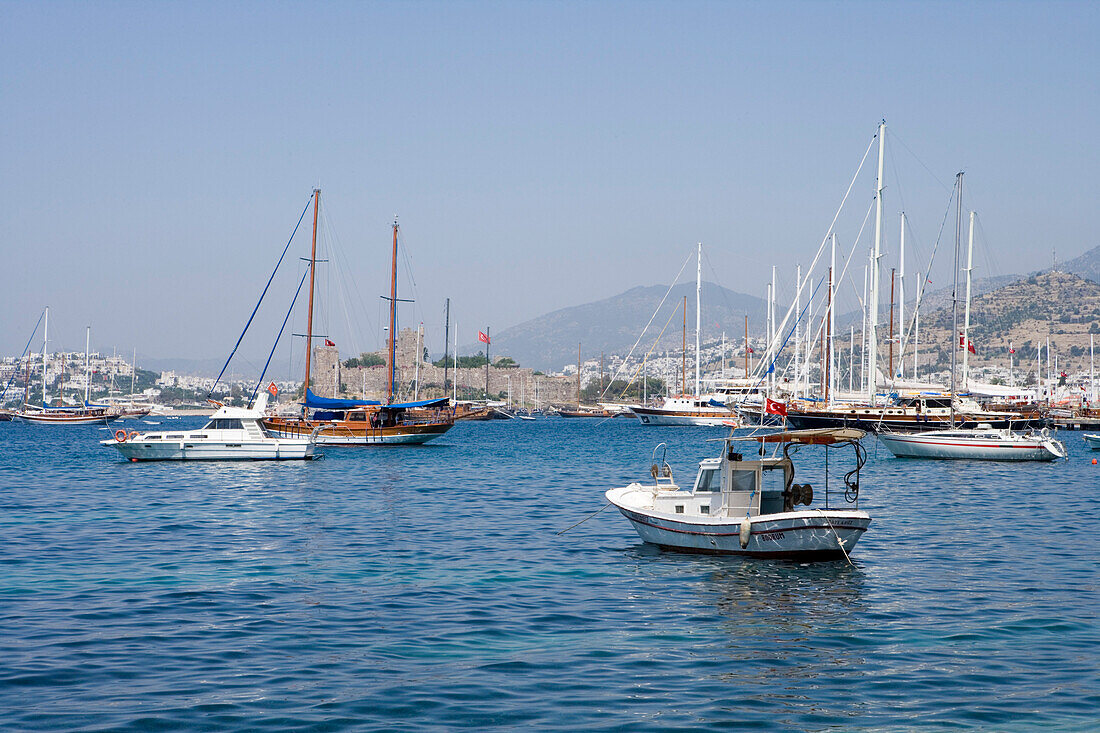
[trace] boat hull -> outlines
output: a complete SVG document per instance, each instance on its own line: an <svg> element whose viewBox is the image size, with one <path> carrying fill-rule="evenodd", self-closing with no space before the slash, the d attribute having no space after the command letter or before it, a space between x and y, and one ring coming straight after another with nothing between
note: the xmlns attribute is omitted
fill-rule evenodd
<svg viewBox="0 0 1100 733"><path fill-rule="evenodd" d="M630 506L623 499L638 487L627 487L607 491L606 496L630 522L643 541L669 551L797 560L823 560L840 558L850 553L871 522L870 516L861 510L806 510L751 517L748 540L743 548L741 542L741 530L744 517L692 517L688 519L665 515Z"/></svg>
<svg viewBox="0 0 1100 733"><path fill-rule="evenodd" d="M113 444L122 456L131 461L185 461L272 460L308 460L313 458L315 446L307 441L291 440L244 441L232 443L205 443L187 444L183 442L158 441L146 442L138 440L125 442L104 441L104 444Z"/></svg>
<svg viewBox="0 0 1100 733"><path fill-rule="evenodd" d="M105 414L91 415L61 415L17 413L13 415L16 420L38 424L61 425L78 425L105 424L118 418Z"/></svg>
<svg viewBox="0 0 1100 733"><path fill-rule="evenodd" d="M972 440L919 434L889 434L879 433L878 439L898 458L922 458L970 460L1021 461L1052 461L1063 457L1051 451L1040 439L1017 441L1005 441L993 439Z"/></svg>
<svg viewBox="0 0 1100 733"><path fill-rule="evenodd" d="M738 416L732 411L718 411L714 412L666 410L659 408L630 407L631 411L643 425L662 426L726 426Z"/></svg>
<svg viewBox="0 0 1100 733"><path fill-rule="evenodd" d="M1083 436L1087 445L1093 450L1100 450L1100 435L1087 434Z"/></svg>
<svg viewBox="0 0 1100 733"><path fill-rule="evenodd" d="M853 428L874 434L885 432L899 432L914 433L943 430L951 428L950 420L937 418L921 418L914 416L898 416L894 417L862 414L831 414L815 412L797 412L791 409L787 416L788 423L795 429ZM998 419L981 416L972 419L964 416L956 418L954 428L975 428L980 425L989 426L995 429L1010 429L1015 430L1038 429L1051 426L1047 418L1024 418Z"/></svg>
<svg viewBox="0 0 1100 733"><path fill-rule="evenodd" d="M452 422L412 424L382 427L371 427L362 422L354 423L323 423L307 421L295 421L269 420L261 423L268 433L278 438L300 438L309 436L317 426L325 426L315 437L316 444L330 446L412 445L422 444L437 438L446 432L453 426Z"/></svg>

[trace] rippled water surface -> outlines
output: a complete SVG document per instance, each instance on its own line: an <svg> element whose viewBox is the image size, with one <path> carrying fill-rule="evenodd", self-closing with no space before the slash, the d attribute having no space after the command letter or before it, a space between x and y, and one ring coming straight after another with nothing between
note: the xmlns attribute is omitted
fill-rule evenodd
<svg viewBox="0 0 1100 733"><path fill-rule="evenodd" d="M94 428L0 424L0 728L7 730L276 730L537 728L558 730L755 729L791 730L1036 729L1085 731L1100 729L1099 467L1076 433L1062 433L1072 453L1067 463L1019 465L896 460L873 442L860 502L875 519L853 554L854 563L803 564L668 554L642 544L627 521L610 508L562 535L555 534L601 508L605 489L646 477L653 444L666 440L677 479L689 481L700 458L717 454L714 429L648 428L623 419L605 422L547 419L458 425L437 443L417 448L327 449L326 461L271 464L128 464L94 442L111 434Z"/></svg>

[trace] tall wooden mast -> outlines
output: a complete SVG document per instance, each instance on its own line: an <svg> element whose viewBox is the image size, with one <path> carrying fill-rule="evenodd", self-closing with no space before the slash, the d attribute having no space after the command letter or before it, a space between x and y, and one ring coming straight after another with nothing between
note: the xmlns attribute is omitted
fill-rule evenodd
<svg viewBox="0 0 1100 733"><path fill-rule="evenodd" d="M396 216L393 225L390 309L387 360L388 373L387 396L387 402L392 403L394 394L394 384L396 380L396 368L395 361L396 339L397 278L397 248L398 224Z"/></svg>
<svg viewBox="0 0 1100 733"><path fill-rule="evenodd" d="M310 384L310 378L312 343L312 324L313 316L315 268L319 201L321 193L320 189L313 189L314 203L311 254L309 266L310 270L309 275L310 283L308 304L307 327L307 344L305 366L305 375L303 391L303 404L306 401Z"/></svg>

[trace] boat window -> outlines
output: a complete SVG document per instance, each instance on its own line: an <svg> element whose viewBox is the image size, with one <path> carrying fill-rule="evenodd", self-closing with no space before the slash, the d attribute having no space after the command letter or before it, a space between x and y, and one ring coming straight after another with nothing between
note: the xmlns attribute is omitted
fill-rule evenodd
<svg viewBox="0 0 1100 733"><path fill-rule="evenodd" d="M785 487L785 471L782 465L763 467L762 478L762 493L781 493Z"/></svg>
<svg viewBox="0 0 1100 733"><path fill-rule="evenodd" d="M743 492L750 493L756 490L756 470L732 470L730 474L730 490L736 492Z"/></svg>
<svg viewBox="0 0 1100 733"><path fill-rule="evenodd" d="M717 468L711 469L703 469L700 473L697 484L696 491L701 492L711 492L720 490L720 485L719 472Z"/></svg>
<svg viewBox="0 0 1100 733"><path fill-rule="evenodd" d="M704 515L709 515L709 511L710 507L709 505L700 505L700 513Z"/></svg>
<svg viewBox="0 0 1100 733"><path fill-rule="evenodd" d="M223 419L225 418L212 420L203 429L218 430L222 430L243 429L243 425L239 419Z"/></svg>
<svg viewBox="0 0 1100 733"><path fill-rule="evenodd" d="M353 421L362 422L366 420L366 415L362 412L353 412L348 414L348 420Z"/></svg>
<svg viewBox="0 0 1100 733"><path fill-rule="evenodd" d="M679 514L683 514L684 512L684 505L676 505L675 508L675 513Z"/></svg>

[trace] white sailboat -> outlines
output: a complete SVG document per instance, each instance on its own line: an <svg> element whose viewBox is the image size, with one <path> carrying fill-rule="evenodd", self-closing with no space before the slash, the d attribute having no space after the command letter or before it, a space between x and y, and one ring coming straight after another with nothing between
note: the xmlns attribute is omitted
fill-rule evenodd
<svg viewBox="0 0 1100 733"><path fill-rule="evenodd" d="M950 429L910 434L883 431L878 434L879 439L897 458L914 458L1029 461L1034 460L1052 460L1068 457L1064 444L1053 438L1045 428L1038 432L1018 433L1006 428L995 429L988 423L969 428L956 428L955 400L951 399ZM951 379L950 394L953 398L956 393L956 356L960 343L963 349L963 377L965 385L968 378L969 324L969 303L973 245L974 215L971 211L967 266L967 287L966 324L960 341L955 343L958 332L958 280L962 219L962 192L963 172L957 174L957 208L952 309Z"/></svg>
<svg viewBox="0 0 1100 733"><path fill-rule="evenodd" d="M715 426L729 425L736 422L736 414L733 409L720 400L708 395L700 395L701 376L700 372L701 350L700 344L701 322L701 244L697 244L697 253L695 373L695 386L693 395L686 394L686 295L684 305L684 342L685 362L682 375L682 381L685 387L685 394L667 397L661 407L653 407L630 405L629 409L643 425L672 425Z"/></svg>

